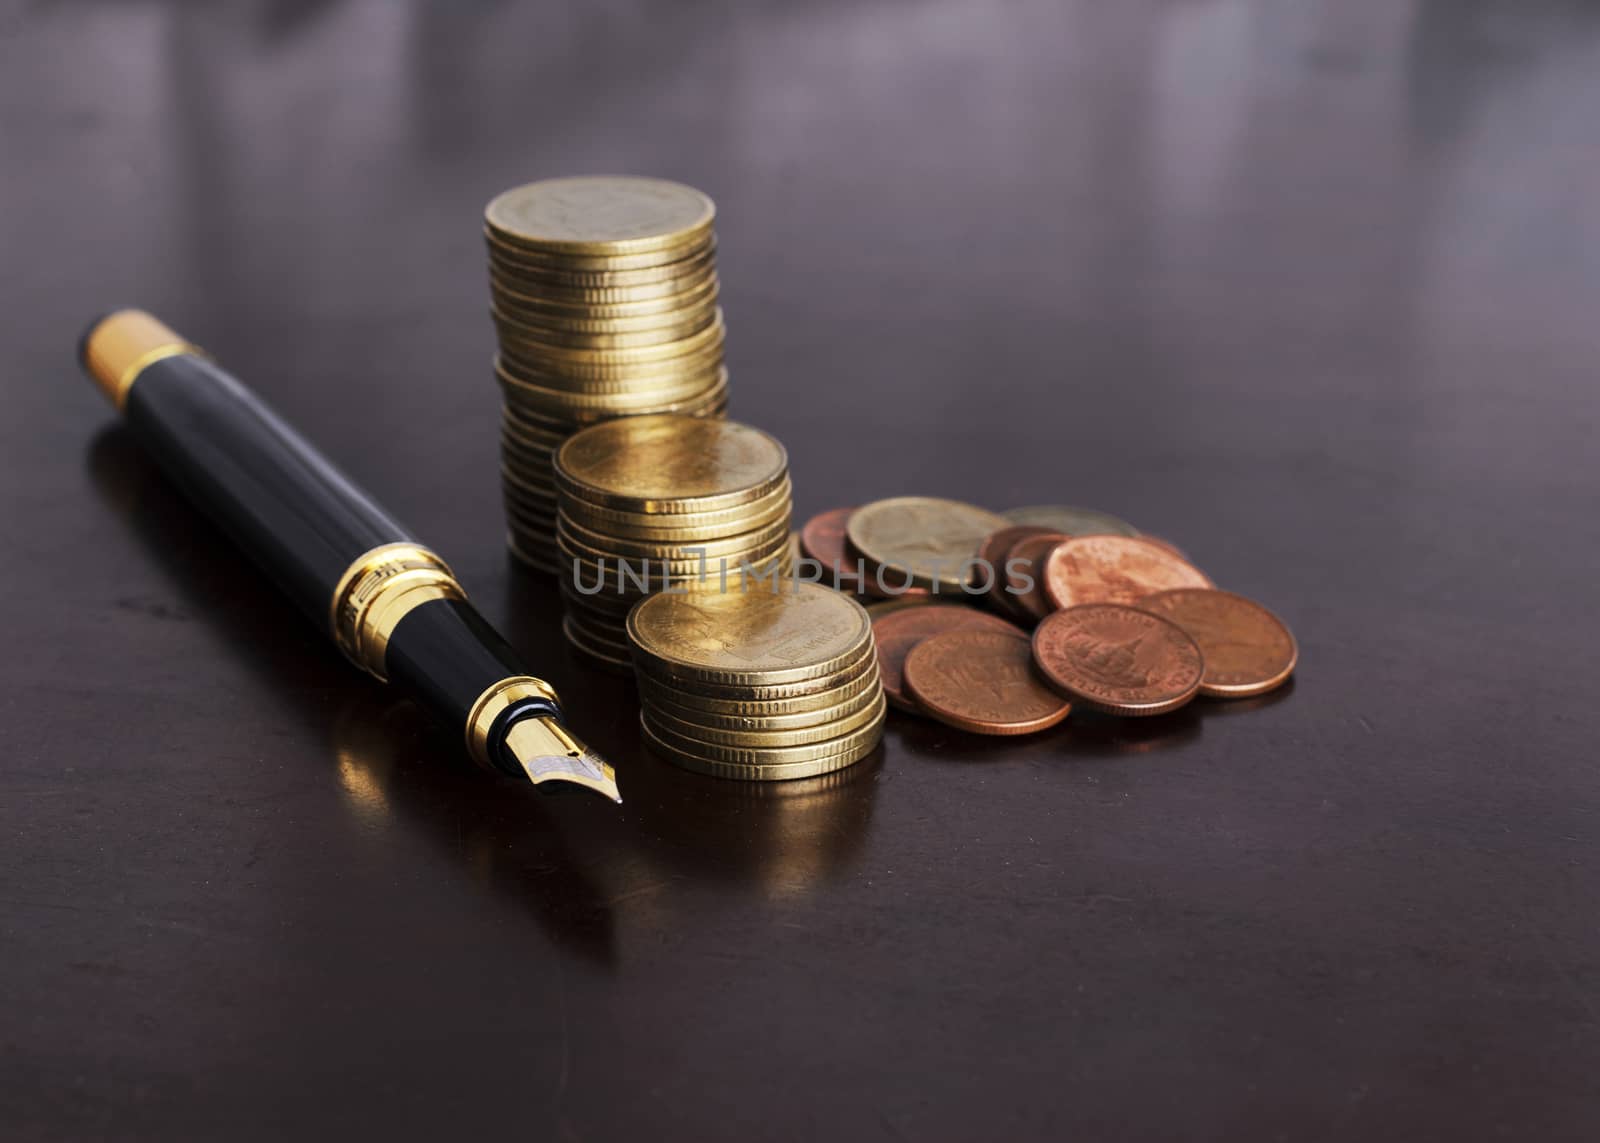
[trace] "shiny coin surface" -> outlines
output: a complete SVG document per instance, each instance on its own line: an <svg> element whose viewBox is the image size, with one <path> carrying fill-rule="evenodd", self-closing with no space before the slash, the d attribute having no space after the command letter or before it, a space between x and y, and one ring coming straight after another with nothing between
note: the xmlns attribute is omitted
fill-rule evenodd
<svg viewBox="0 0 1600 1143"><path fill-rule="evenodd" d="M594 426L571 436L557 453L557 480L564 492L602 506L637 512L686 513L721 510L760 499L787 479L787 456L781 444L764 432L735 422L672 416L636 416Z"/></svg>
<svg viewBox="0 0 1600 1143"><path fill-rule="evenodd" d="M1204 656L1193 638L1169 619L1122 604L1096 603L1071 607L1046 617L1035 630L1032 641L1034 663L1053 687L1088 707L1123 716L1157 715L1182 707L1198 693L1204 670Z"/></svg>
<svg viewBox="0 0 1600 1143"><path fill-rule="evenodd" d="M808 763L842 755L858 757L880 740L884 721L883 706L875 707L875 718L864 725L836 737L806 744L787 746L737 746L708 742L695 737L677 733L654 718L648 708L641 711L641 720L659 741L673 749L711 761L744 766L776 766Z"/></svg>
<svg viewBox="0 0 1600 1143"><path fill-rule="evenodd" d="M840 712L830 720L809 725L780 727L772 722L755 719L743 720L748 724L736 727L693 717L692 710L684 718L680 707L675 711L666 704L651 702L645 708L652 725L689 739L720 746L772 748L803 746L839 738L874 722L882 723L885 703L882 693L872 695L856 709Z"/></svg>
<svg viewBox="0 0 1600 1143"><path fill-rule="evenodd" d="M634 253L683 247L705 239L712 229L716 207L706 195L690 187L666 180L629 176L586 176L543 180L513 188L493 198L485 209L485 222L497 237L513 245L561 253L588 254Z"/></svg>
<svg viewBox="0 0 1600 1143"><path fill-rule="evenodd" d="M714 240L707 238L689 245L665 250L628 253L580 254L542 252L509 243L485 226L484 236L488 244L490 259L495 264L511 268L527 269L533 272L612 271L648 269L707 254L714 245Z"/></svg>
<svg viewBox="0 0 1600 1143"><path fill-rule="evenodd" d="M869 756L877 747L882 737L882 720L857 734L848 747L836 753L824 754L804 760L775 763L766 760L756 764L733 762L707 756L698 748L679 749L656 733L641 713L642 732L647 745L657 755L685 769L717 777L749 781L782 781L813 777L836 772Z"/></svg>
<svg viewBox="0 0 1600 1143"><path fill-rule="evenodd" d="M980 570L978 574L984 577L987 585L986 595L990 602L1010 616L1030 623L1038 618L1024 608L1012 590L1008 567L1013 552L1023 540L1055 534L1050 529L1032 525L1011 525L992 533L981 542L978 552ZM974 586L983 586L984 581L975 581Z"/></svg>
<svg viewBox="0 0 1600 1143"><path fill-rule="evenodd" d="M720 288L717 278L711 275L681 291L627 301L605 302L549 290L528 294L502 287L492 290L492 303L511 316L524 319L534 323L658 321L671 318L680 312L714 304Z"/></svg>
<svg viewBox="0 0 1600 1143"><path fill-rule="evenodd" d="M907 657L920 642L935 635L956 630L988 630L1025 638L1025 632L997 616L955 603L937 603L929 606L905 608L872 616L872 625L883 689L892 705L907 712L921 713L920 707L905 689L904 667Z"/></svg>
<svg viewBox="0 0 1600 1143"><path fill-rule="evenodd" d="M1010 509L1000 514L1009 521L1018 524L1035 525L1071 535L1112 535L1135 536L1140 534L1138 530L1125 521L1097 510L1057 505L1040 505Z"/></svg>
<svg viewBox="0 0 1600 1143"><path fill-rule="evenodd" d="M871 647L871 624L862 606L845 596L816 584L796 584L792 590L697 595L655 595L643 601L628 617L628 630L633 645L669 675L725 685L766 685L807 681L836 674Z"/></svg>
<svg viewBox="0 0 1600 1143"><path fill-rule="evenodd" d="M508 304L529 301L570 306L632 306L649 302L659 302L717 286L718 280L713 259L696 258L666 268L674 272L663 277L654 271L647 272L656 276L644 281L600 284L556 276L533 277L491 264L489 274L491 296ZM680 304L673 300L671 309Z"/></svg>
<svg viewBox="0 0 1600 1143"><path fill-rule="evenodd" d="M1044 592L1056 609L1087 603L1132 603L1155 592L1182 587L1211 588L1211 582L1202 572L1159 545L1134 537L1101 535L1076 537L1052 547L1041 568Z"/></svg>
<svg viewBox="0 0 1600 1143"><path fill-rule="evenodd" d="M858 593L864 589L862 560L847 551L846 526L855 508L837 508L819 514L807 520L800 533L800 543L804 555L820 564L824 570L820 582L845 592Z"/></svg>
<svg viewBox="0 0 1600 1143"><path fill-rule="evenodd" d="M651 676L640 674L638 681L641 697L650 703L693 722L734 727L766 727L779 728L807 726L826 721L869 705L874 696L881 693L875 664L869 662L851 681L824 691L782 699L756 700L715 699L657 682Z"/></svg>
<svg viewBox="0 0 1600 1143"><path fill-rule="evenodd" d="M850 545L874 566L904 572L911 585L959 594L971 575L971 565L984 538L1008 523L992 512L957 501L923 497L901 497L873 502L858 509L848 520L847 535Z"/></svg>
<svg viewBox="0 0 1600 1143"><path fill-rule="evenodd" d="M1017 735L1042 730L1061 722L1070 712L1070 703L1043 683L1034 670L1029 640L1018 632L965 629L937 634L915 645L905 662L905 686L923 712L946 724L975 733L990 735Z"/></svg>
<svg viewBox="0 0 1600 1143"><path fill-rule="evenodd" d="M1135 606L1173 621L1196 641L1205 659L1199 694L1213 697L1244 697L1266 693L1282 685L1291 676L1298 659L1297 643L1286 625L1267 608L1245 597L1217 589L1176 589L1145 596Z"/></svg>
<svg viewBox="0 0 1600 1143"><path fill-rule="evenodd" d="M1016 615L1035 623L1055 609L1045 590L1044 573L1045 560L1056 545L1071 538L1063 533L1045 532L1020 540L1009 552L1007 558L1007 596L1015 608Z"/></svg>

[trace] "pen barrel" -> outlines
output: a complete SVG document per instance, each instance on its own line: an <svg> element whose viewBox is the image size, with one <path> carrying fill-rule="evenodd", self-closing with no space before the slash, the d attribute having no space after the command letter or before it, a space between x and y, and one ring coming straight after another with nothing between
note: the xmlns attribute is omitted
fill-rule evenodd
<svg viewBox="0 0 1600 1143"><path fill-rule="evenodd" d="M450 569L239 381L153 319L137 311L122 311L98 322L84 338L84 367L121 409L131 430L162 468L353 662L378 678L400 685L464 731L469 750L480 763L517 772L499 748L509 723L524 717L560 716L553 691L528 675L514 650L476 613Z"/></svg>
<svg viewBox="0 0 1600 1143"><path fill-rule="evenodd" d="M200 356L182 352L148 363L128 390L123 409L129 427L175 483L221 527L279 585L299 609L320 626L328 626L332 595L347 571L365 552L411 540L409 533L231 375Z"/></svg>

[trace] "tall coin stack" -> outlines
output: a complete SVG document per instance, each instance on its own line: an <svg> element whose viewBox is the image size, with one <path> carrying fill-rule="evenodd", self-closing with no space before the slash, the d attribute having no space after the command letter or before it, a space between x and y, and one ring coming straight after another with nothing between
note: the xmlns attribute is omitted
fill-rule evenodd
<svg viewBox="0 0 1600 1143"><path fill-rule="evenodd" d="M624 623L630 609L641 597L663 590L704 593L739 592L746 581L761 576L770 584L785 579L792 563L790 540L791 491L785 450L775 439L756 429L732 421L668 414L622 418L586 428L569 437L555 454L554 475L558 495L557 542L563 565L560 577L566 635L574 646L604 664L627 670L632 660Z"/></svg>
<svg viewBox="0 0 1600 1143"><path fill-rule="evenodd" d="M641 700L641 721L646 742L658 755L686 768L727 778L771 780L811 777L841 769L869 755L881 738L886 709L870 620L861 604L824 586L807 583L754 588L747 592L654 595L637 606L627 618Z"/></svg>
<svg viewBox="0 0 1600 1143"><path fill-rule="evenodd" d="M723 364L724 329L718 299L712 200L692 188L664 180L630 177L580 177L540 181L508 190L490 201L485 212L493 316L500 348L494 367L503 395L502 474L512 552L543 570L559 571L552 458L560 444L578 428L613 418L669 412L694 417L721 417L727 405L727 376Z"/></svg>

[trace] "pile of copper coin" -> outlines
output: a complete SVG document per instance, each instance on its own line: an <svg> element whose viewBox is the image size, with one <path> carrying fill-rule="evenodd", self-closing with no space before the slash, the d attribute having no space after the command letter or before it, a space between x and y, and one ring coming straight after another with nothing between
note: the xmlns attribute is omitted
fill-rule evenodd
<svg viewBox="0 0 1600 1143"><path fill-rule="evenodd" d="M553 469L558 498L556 527L565 633L570 643L594 662L620 670L629 670L632 656L625 624L630 608L654 592L738 593L746 579L765 577L773 583L787 575L792 562L790 547L791 492L786 451L774 438L752 427L726 420L663 414L623 418L585 428L564 441L556 455Z"/></svg>
<svg viewBox="0 0 1600 1143"><path fill-rule="evenodd" d="M996 513L957 501L920 497L902 497L819 514L802 529L803 577L821 575L821 582L869 601L882 681L889 704L977 734L1022 735L1059 724L1076 708L1127 717L1165 714L1200 696L1221 700L1265 694L1288 681L1297 663L1298 648L1287 626L1262 604L1216 587L1177 547L1102 512L1062 506L1027 507Z"/></svg>
<svg viewBox="0 0 1600 1143"><path fill-rule="evenodd" d="M551 466L555 450L576 429L608 419L668 412L700 417L721 417L728 402L711 199L691 188L655 178L583 177L545 180L513 188L491 200L485 212L493 319L500 349L493 368L503 396L502 475L511 551L541 570L557 571L556 498Z"/></svg>

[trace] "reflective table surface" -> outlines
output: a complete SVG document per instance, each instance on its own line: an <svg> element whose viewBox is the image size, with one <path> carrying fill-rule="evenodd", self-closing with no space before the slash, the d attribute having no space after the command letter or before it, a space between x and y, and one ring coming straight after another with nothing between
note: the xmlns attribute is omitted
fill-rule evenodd
<svg viewBox="0 0 1600 1143"><path fill-rule="evenodd" d="M1600 882L1596 881L1600 362L1600 7L1556 0L1205 0L664 5L0 3L0 393L0 632L0 1128L8 1139L360 1137L606 1139L1594 1139L1600 1132ZM1031 739L985 740L897 715L877 756L828 782L744 786L675 771L640 749L631 684L590 670L562 647L554 585L511 564L503 545L481 206L499 189L545 174L643 172L692 182L717 198L734 413L787 443L800 515L902 493L1103 507L1181 545L1220 583L1273 606L1298 633L1303 665L1290 688L1254 703L1207 703L1143 722L1081 717ZM94 313L124 303L152 309L245 379L450 560L478 603L559 687L581 732L617 764L626 804L543 795L469 770L453 735L351 671L155 472L73 364L74 339Z"/></svg>

